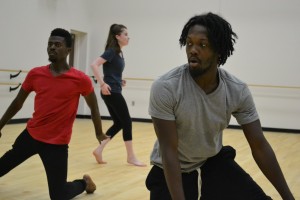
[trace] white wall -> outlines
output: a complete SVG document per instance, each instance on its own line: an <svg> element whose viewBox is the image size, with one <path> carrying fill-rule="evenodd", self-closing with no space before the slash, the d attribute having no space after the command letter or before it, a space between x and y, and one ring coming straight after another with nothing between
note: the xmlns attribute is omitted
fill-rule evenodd
<svg viewBox="0 0 300 200"><path fill-rule="evenodd" d="M254 1L222 0L193 0L179 1L167 0L163 1L129 0L120 1L114 0L107 1L91 0L87 1L83 0L0 0L0 23L1 27L0 48L1 57L0 62L0 69L6 68L17 69L29 69L33 66L47 64L46 44L50 31L56 27L62 27L80 34L82 43L76 64L79 69L91 75L91 71L88 66L90 62L103 52L109 26L113 23L121 23L127 26L131 40L129 45L124 50L126 65L124 77L143 78L153 79L174 67L186 62L185 51L180 49L178 41L183 26L190 17L203 12L212 11L220 14L231 23L233 29L239 36L235 49L234 55L228 59L225 68L249 84L253 94L264 127L294 129L300 130L299 118L300 108L300 89L288 89L252 86L259 85L300 86L298 56L300 41L300 1L296 0L283 1L279 0ZM149 92L152 81L136 81L128 80L128 85L123 91L133 118L150 118L147 112ZM9 93L6 86L0 86L0 115L4 112L14 96L16 92ZM28 106L15 118L23 118L30 117L32 110L32 99L28 99ZM109 115L99 95L99 107L103 115ZM78 113L88 115L89 111L82 101ZM97 93L99 93L99 86L95 85ZM0 72L0 77L7 76ZM231 124L237 124L233 119Z"/></svg>
<svg viewBox="0 0 300 200"><path fill-rule="evenodd" d="M90 24L86 23L90 20L89 13L89 6L85 1L59 0L28 0L24 1L20 0L0 0L0 25L1 29L0 44L0 53L1 57L0 62L0 69L7 69L28 70L33 67L48 64L48 57L46 49L49 35L54 28L61 27L71 31L72 30L79 30L85 32L89 32ZM1 116L16 95L17 91L9 92L9 86L4 86L0 85L0 99L1 97L0 112ZM14 119L31 117L33 110L33 104L34 94L31 94L22 109L14 118ZM15 79L9 79L9 74L15 74L10 72L0 72L0 82L22 82L26 74L22 73ZM85 71L87 64L87 58L85 58L85 64L77 67L83 71ZM79 111L83 110L81 105Z"/></svg>

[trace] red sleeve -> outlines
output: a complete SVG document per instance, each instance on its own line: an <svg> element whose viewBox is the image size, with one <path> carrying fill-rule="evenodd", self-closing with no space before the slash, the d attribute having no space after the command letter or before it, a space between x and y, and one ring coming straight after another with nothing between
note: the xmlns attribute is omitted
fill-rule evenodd
<svg viewBox="0 0 300 200"><path fill-rule="evenodd" d="M86 96L90 94L90 93L94 91L94 87L93 87L91 79L85 74L83 74L82 81L82 85L81 83L82 88L81 93L82 96Z"/></svg>
<svg viewBox="0 0 300 200"><path fill-rule="evenodd" d="M24 80L22 84L22 88L26 91L29 92L33 91L32 79L33 71L34 70L30 70Z"/></svg>

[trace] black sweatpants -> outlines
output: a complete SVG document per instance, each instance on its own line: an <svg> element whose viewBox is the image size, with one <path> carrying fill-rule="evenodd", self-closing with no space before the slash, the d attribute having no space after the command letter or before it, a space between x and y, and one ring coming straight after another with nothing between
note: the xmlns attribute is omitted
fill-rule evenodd
<svg viewBox="0 0 300 200"><path fill-rule="evenodd" d="M201 168L201 180L202 184L201 189L201 200L271 200L256 183L234 160L236 154L235 149L229 146L224 146L220 152L216 156L209 158ZM167 187L163 170L157 166L153 166L148 175L146 181L146 185L150 193L150 200L171 200L171 197ZM195 170L189 173L182 173L182 178L185 196L187 200L198 200L198 171Z"/></svg>
<svg viewBox="0 0 300 200"><path fill-rule="evenodd" d="M0 178L20 164L35 154L39 155L43 163L46 172L50 197L53 200L66 200L71 199L76 196L80 194L85 190L86 186L86 182L82 179L71 182L67 182L68 153L68 145L54 145L40 142L32 138L26 129L17 137L12 149L6 152L0 159Z"/></svg>

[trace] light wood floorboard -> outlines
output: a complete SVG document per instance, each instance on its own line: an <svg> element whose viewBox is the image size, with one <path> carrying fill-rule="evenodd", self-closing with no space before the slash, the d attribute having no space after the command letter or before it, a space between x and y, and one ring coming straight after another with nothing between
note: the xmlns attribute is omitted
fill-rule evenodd
<svg viewBox="0 0 300 200"><path fill-rule="evenodd" d="M132 166L126 163L126 154L125 147L121 132L108 144L103 153L104 159L109 163L102 165L97 164L92 154L92 152L98 144L95 138L91 120L87 119L76 119L73 129L73 136L70 144L69 153L69 167L68 180L80 178L86 173L91 175L97 185L97 189L94 194L88 195L84 193L74 199L101 200L145 200L149 199L149 194L144 184L147 175L151 167L149 164L149 157L156 137L151 123L133 122L133 143L135 151L139 159L148 164L147 167L138 167ZM48 191L45 173L41 162L38 156L34 156L22 164L0 179L0 199L3 200L45 200L49 199ZM300 134L265 132L265 134L276 153L278 159L287 180L296 198L300 200ZM277 192L262 174L256 165L251 155L250 150L241 130L227 129L224 133L224 145L229 144L237 149L237 161L254 179L263 189L263 190L275 200L281 199ZM26 124L11 124L4 127L0 141L0 155L2 156L11 146L17 136L24 128ZM103 127L105 131L111 124L111 120L103 120Z"/></svg>

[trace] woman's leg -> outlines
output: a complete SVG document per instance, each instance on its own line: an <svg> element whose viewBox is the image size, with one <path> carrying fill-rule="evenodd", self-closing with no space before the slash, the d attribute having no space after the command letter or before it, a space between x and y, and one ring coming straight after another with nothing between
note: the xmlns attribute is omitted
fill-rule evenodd
<svg viewBox="0 0 300 200"><path fill-rule="evenodd" d="M112 119L113 123L113 125L107 130L106 135L110 136L110 140L111 139L122 129L122 124L119 118L118 114L118 110L116 109L116 105L118 105L118 100L119 102L118 95L115 93L111 93L111 95L105 95L101 94L101 96L105 103L109 113Z"/></svg>
<svg viewBox="0 0 300 200"><path fill-rule="evenodd" d="M102 151L103 153L104 148L107 144L121 129L121 123L118 118L114 112L113 108L114 107L110 106L115 104L114 96L110 95L102 95L101 93L101 96L104 101L111 116L113 121L113 125L107 130L106 135L110 136L111 137L101 142L98 146L93 152L93 156L94 155L97 162L97 163L102 164L106 164L107 162L103 160Z"/></svg>
<svg viewBox="0 0 300 200"><path fill-rule="evenodd" d="M106 104L109 109L110 114L113 120L115 126L123 129L123 140L124 140L127 153L127 162L134 165L139 166L146 166L146 165L138 160L135 154L133 149L132 138L132 122L126 102L124 98L121 93L111 93L111 95L106 95L108 96L102 95L102 96ZM112 132L112 133L108 131L107 135L113 137L115 132Z"/></svg>
<svg viewBox="0 0 300 200"><path fill-rule="evenodd" d="M129 141L124 141L127 153L127 161L128 163L133 165L143 167L147 165L138 160L136 156L135 155L133 148L132 140Z"/></svg>
<svg viewBox="0 0 300 200"><path fill-rule="evenodd" d="M115 103L115 107L114 105L113 108L114 113L121 123L121 124L123 131L123 139L125 144L127 155L127 162L130 164L137 166L141 166L142 167L147 165L138 160L135 154L133 149L132 134L132 123L131 116L130 116L127 104L122 94L116 94L116 98L114 99L119 103Z"/></svg>
<svg viewBox="0 0 300 200"><path fill-rule="evenodd" d="M110 138L106 138L108 139L103 140L93 152L93 156L94 155L96 160L98 164L106 164L107 162L103 160L102 151L103 153L104 148L106 145L111 139Z"/></svg>

